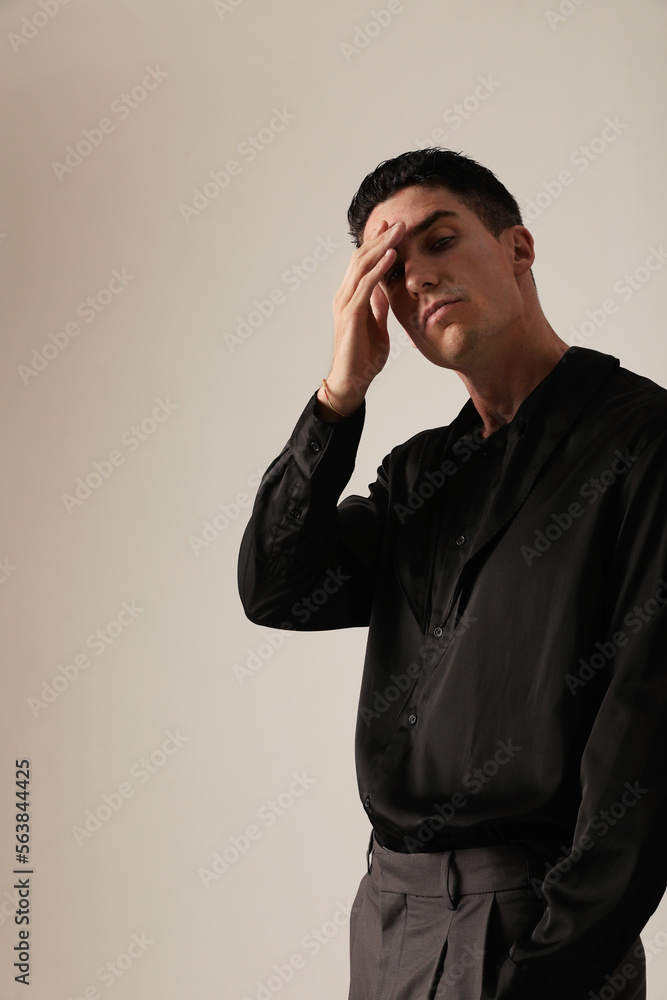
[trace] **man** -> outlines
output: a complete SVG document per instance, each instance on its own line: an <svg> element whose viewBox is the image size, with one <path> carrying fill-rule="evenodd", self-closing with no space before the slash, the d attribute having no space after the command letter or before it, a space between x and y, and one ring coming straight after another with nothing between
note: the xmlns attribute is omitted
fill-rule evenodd
<svg viewBox="0 0 667 1000"><path fill-rule="evenodd" d="M430 149L387 160L364 180L347 213L356 248L334 301L335 343L331 372L300 415L293 434L262 480L239 556L239 587L246 615L260 625L308 630L369 626L355 741L359 793L373 827L368 862L351 912L351 1000L579 1000L645 997L644 953L638 935L663 895L666 881L667 722L667 391L603 353L566 345L543 315L532 276L533 242L513 197L487 168L451 150ZM364 420L366 389L387 360L389 307L427 360L458 373L471 397L451 424L418 433L386 455L367 497L339 498L351 474Z"/></svg>

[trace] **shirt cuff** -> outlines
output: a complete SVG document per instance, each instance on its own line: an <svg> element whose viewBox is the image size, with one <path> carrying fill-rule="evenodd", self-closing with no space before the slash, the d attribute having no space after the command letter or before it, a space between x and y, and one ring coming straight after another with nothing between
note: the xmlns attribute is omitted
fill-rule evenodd
<svg viewBox="0 0 667 1000"><path fill-rule="evenodd" d="M329 459L333 457L331 453L337 453L345 466L349 465L350 455L355 455L364 424L366 406L364 398L361 404L353 413L338 421L329 422L320 419L315 412L318 388L313 394L294 427L290 442L293 456L301 472L309 478L313 475L325 453L329 452ZM349 478L353 469L350 469L341 490Z"/></svg>

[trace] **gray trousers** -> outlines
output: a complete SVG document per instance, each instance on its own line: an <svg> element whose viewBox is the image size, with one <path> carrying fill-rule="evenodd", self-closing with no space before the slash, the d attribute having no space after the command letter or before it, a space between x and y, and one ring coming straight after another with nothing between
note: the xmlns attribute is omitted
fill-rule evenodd
<svg viewBox="0 0 667 1000"><path fill-rule="evenodd" d="M350 987L348 1000L494 1000L499 967L503 964L514 941L538 922L546 904L534 891L529 878L544 878L544 863L521 847L505 846L476 848L440 853L397 853L382 847L372 835L367 854L368 871L362 879L350 913ZM589 993L600 1000L646 1000L645 957L638 938L623 961L597 993ZM636 972L630 979L620 971L631 963Z"/></svg>

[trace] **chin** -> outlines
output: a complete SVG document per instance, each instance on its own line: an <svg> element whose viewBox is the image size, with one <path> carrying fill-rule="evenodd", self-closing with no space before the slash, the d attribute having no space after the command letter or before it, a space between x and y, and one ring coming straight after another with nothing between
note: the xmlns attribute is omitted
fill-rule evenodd
<svg viewBox="0 0 667 1000"><path fill-rule="evenodd" d="M436 363L444 367L462 371L469 366L471 361L479 354L479 338L475 336L474 331L463 330L459 328L455 330L448 330L440 340L438 344L434 346L439 359Z"/></svg>
<svg viewBox="0 0 667 1000"><path fill-rule="evenodd" d="M471 332L457 324L451 322L439 330L437 338L433 338L433 345L443 357L457 357L461 355L466 354L470 351L474 339Z"/></svg>

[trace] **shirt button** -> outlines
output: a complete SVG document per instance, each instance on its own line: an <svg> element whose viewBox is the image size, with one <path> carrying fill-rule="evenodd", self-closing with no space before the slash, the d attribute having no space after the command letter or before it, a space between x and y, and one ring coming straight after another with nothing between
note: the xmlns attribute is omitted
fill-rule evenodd
<svg viewBox="0 0 667 1000"><path fill-rule="evenodd" d="M415 714L411 714L408 720L411 725L414 725L417 721L417 717Z"/></svg>
<svg viewBox="0 0 667 1000"><path fill-rule="evenodd" d="M443 632L442 628L439 626L433 630L433 635L438 638L442 636Z"/></svg>
<svg viewBox="0 0 667 1000"><path fill-rule="evenodd" d="M317 441L313 440L308 441L309 446L312 451L317 453L320 449L320 445Z"/></svg>
<svg viewBox="0 0 667 1000"><path fill-rule="evenodd" d="M290 516L295 519L299 519L301 516L301 511L298 509L292 509L290 512Z"/></svg>
<svg viewBox="0 0 667 1000"><path fill-rule="evenodd" d="M466 536L464 535L459 535L456 539L456 545L458 546L462 546L465 544L466 540Z"/></svg>
<svg viewBox="0 0 667 1000"><path fill-rule="evenodd" d="M368 811L370 808L370 797L367 796L364 801L364 806Z"/></svg>

